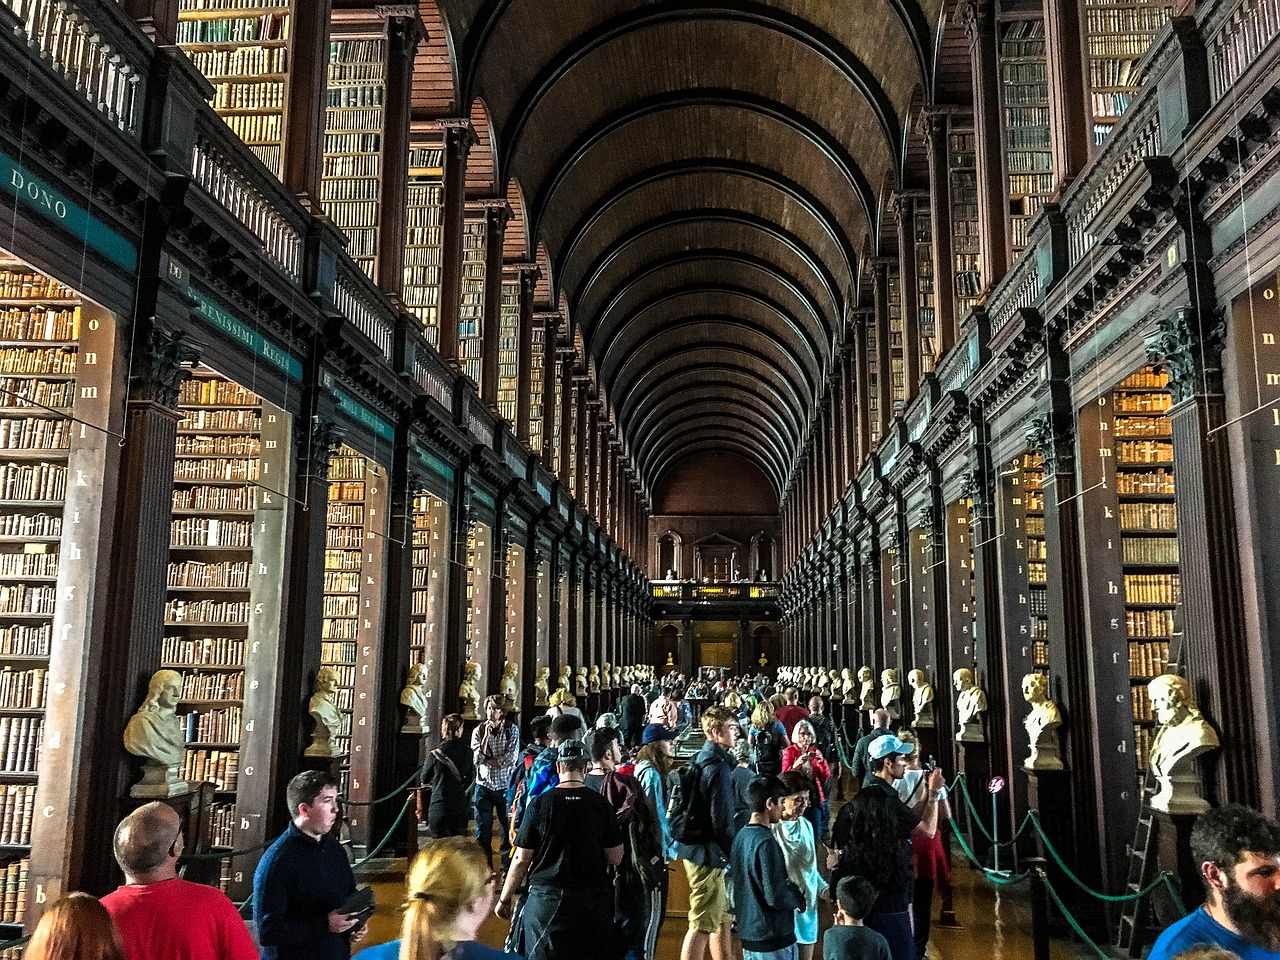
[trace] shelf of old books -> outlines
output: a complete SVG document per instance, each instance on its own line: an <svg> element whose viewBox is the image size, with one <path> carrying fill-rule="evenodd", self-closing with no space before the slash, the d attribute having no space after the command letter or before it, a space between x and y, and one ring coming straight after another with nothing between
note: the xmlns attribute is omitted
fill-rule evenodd
<svg viewBox="0 0 1280 960"><path fill-rule="evenodd" d="M1000 24L999 52L1003 116L1004 168L1008 180L1011 253L1016 254L1026 248L1028 225L1053 190L1052 159L1049 126L1048 81L1043 19L1035 18L1016 20Z"/></svg>
<svg viewBox="0 0 1280 960"><path fill-rule="evenodd" d="M486 275L486 218L482 214L465 219L462 239L462 263L457 356L460 370L478 386L481 380L483 321Z"/></svg>
<svg viewBox="0 0 1280 960"><path fill-rule="evenodd" d="M916 292L920 343L920 365L921 373L931 372L936 364L938 349L934 293L934 271L931 212L926 202L916 204L914 219L914 248L917 288Z"/></svg>
<svg viewBox="0 0 1280 960"><path fill-rule="evenodd" d="M882 365L878 340L877 325L868 321L866 326L865 337L867 357L868 383L868 394L866 398L868 413L870 441L873 447L880 439L880 401L879 378Z"/></svg>
<svg viewBox="0 0 1280 960"><path fill-rule="evenodd" d="M93 579L97 522L101 508L114 324L109 315L66 286L12 258L0 255L0 740L0 937L23 923L37 807L65 811L69 808L67 750L44 755L46 725L73 721L71 714L48 714L50 690L56 683L78 689L89 612L87 583ZM75 530L63 525L67 513L74 514ZM79 493L94 490L93 504Z"/></svg>
<svg viewBox="0 0 1280 960"><path fill-rule="evenodd" d="M946 544L948 588L951 611L949 619L952 662L957 668L970 666L974 660L974 646L976 615L976 585L974 575L974 560L972 536L972 502L967 498L961 498L948 506L946 513Z"/></svg>
<svg viewBox="0 0 1280 960"><path fill-rule="evenodd" d="M1028 452L1021 457L1021 464L1028 591L1028 625L1031 641L1033 666L1036 671L1049 673L1049 631L1047 578L1047 545L1045 533L1044 492L1045 471L1043 458L1039 453Z"/></svg>
<svg viewBox="0 0 1280 960"><path fill-rule="evenodd" d="M424 334L431 345L438 346L443 230L443 145L433 142L428 144L418 143L410 148L402 297L406 310L420 321Z"/></svg>
<svg viewBox="0 0 1280 960"><path fill-rule="evenodd" d="M410 663L434 665L433 641L439 641L437 631L442 619L447 583L448 543L448 508L444 501L428 493L420 493L413 498L412 590L411 607Z"/></svg>
<svg viewBox="0 0 1280 960"><path fill-rule="evenodd" d="M901 411L905 403L906 386L904 373L903 344L902 286L899 271L896 265L887 268L887 300L889 341L887 354L888 360L887 367L890 377L890 394L892 401L892 411L894 415Z"/></svg>
<svg viewBox="0 0 1280 960"><path fill-rule="evenodd" d="M490 612L489 607L492 553L491 532L487 525L473 520L468 527L465 594L466 608L466 659L478 663L481 670L480 682L482 689L496 679L489 676L488 667Z"/></svg>
<svg viewBox="0 0 1280 960"><path fill-rule="evenodd" d="M1140 85L1138 62L1148 49L1155 35L1168 20L1172 9L1172 4L1154 0L1087 0L1081 8L1085 24L1094 145L1100 147L1125 111Z"/></svg>
<svg viewBox="0 0 1280 960"><path fill-rule="evenodd" d="M367 777L359 777L359 768L368 766L374 730L370 720L377 676L375 652L381 620L387 489L385 468L344 444L330 460L322 609L321 671L331 671L336 682L332 700L343 721L332 744L335 754L346 762L340 763L342 791L358 799L367 788Z"/></svg>
<svg viewBox="0 0 1280 960"><path fill-rule="evenodd" d="M248 0L180 0L176 39L181 49L210 82L215 90L213 105L217 113L273 173L280 174L283 122L290 57L292 2L261 3Z"/></svg>
<svg viewBox="0 0 1280 960"><path fill-rule="evenodd" d="M957 321L962 320L975 304L982 290L982 281L980 273L980 241L975 137L972 130L953 129L948 134L948 170L951 205L952 240L954 268L952 281L955 289L955 313Z"/></svg>
<svg viewBox="0 0 1280 960"><path fill-rule="evenodd" d="M504 278L501 287L498 368L498 390L497 401L499 414L515 427L516 418L519 340L521 335L520 322L520 285L518 280Z"/></svg>
<svg viewBox="0 0 1280 960"><path fill-rule="evenodd" d="M282 562L289 445L287 415L251 390L201 364L180 387L178 405L183 417L177 428L161 667L181 673L187 743L180 775L189 782L214 784L212 844L216 848L242 848L261 841L259 817L241 821L235 809L242 796L241 770L265 769L270 757L269 703L274 685L274 652L278 647L282 585ZM250 810L266 796L250 789Z"/></svg>
<svg viewBox="0 0 1280 960"><path fill-rule="evenodd" d="M1172 403L1167 374L1148 365L1121 382L1113 394L1113 430L1125 615L1135 739L1135 757L1140 774L1145 771L1155 724L1146 688L1150 679L1164 672L1181 592L1171 424L1167 413Z"/></svg>
<svg viewBox="0 0 1280 960"><path fill-rule="evenodd" d="M544 391L545 369L544 344L545 328L541 325L535 324L531 330L531 359L530 363L528 445L530 451L535 454L541 454L543 447L544 423Z"/></svg>
<svg viewBox="0 0 1280 960"><path fill-rule="evenodd" d="M366 274L373 276L376 266L378 225L380 217L381 157L386 80L386 38L377 37L335 37L330 41L324 156L320 189L323 209L348 238L347 252Z"/></svg>

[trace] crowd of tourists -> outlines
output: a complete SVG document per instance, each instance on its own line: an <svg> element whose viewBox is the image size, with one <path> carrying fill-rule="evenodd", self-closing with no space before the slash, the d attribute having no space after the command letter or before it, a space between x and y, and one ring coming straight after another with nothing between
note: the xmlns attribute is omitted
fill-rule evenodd
<svg viewBox="0 0 1280 960"><path fill-rule="evenodd" d="M266 849L254 876L250 925L221 891L179 878L184 828L173 807L151 802L127 815L116 831L115 855L126 882L101 900L75 892L45 911L25 953L26 960L351 960L561 960L653 960L667 910L669 866L679 860L688 883L689 907L680 960L783 960L811 960L820 945L823 960L923 960L936 893L948 915L951 869L944 825L951 818L943 772L926 763L910 731L893 731L886 711L874 712L871 729L847 749L822 697L771 688L764 677L705 677L688 682L677 674L651 687L634 687L590 721L571 696L527 723L527 744L498 697L486 700L483 720L466 737L462 717L448 715L422 772L431 792L427 815L431 838L409 865L400 939L360 950L374 906L371 890L359 887L335 827L341 817L338 785L326 771L302 772L287 785L290 826ZM1280 824L1250 809L1229 805L1200 816L1191 833L1190 851L1204 881L1205 904L1161 934L1150 960L1280 960ZM504 950L487 947L475 939L491 911L510 925ZM830 816L844 784L853 795ZM677 742L691 747L677 763Z"/></svg>

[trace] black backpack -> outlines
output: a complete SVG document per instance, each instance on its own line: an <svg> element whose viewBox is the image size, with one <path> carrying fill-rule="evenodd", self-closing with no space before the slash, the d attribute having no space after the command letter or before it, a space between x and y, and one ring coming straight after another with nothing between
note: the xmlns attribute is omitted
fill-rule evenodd
<svg viewBox="0 0 1280 960"><path fill-rule="evenodd" d="M672 838L678 843L689 845L701 845L711 842L712 827L708 799L704 796L701 782L704 768L695 760L677 769L670 778L668 806L668 825Z"/></svg>
<svg viewBox="0 0 1280 960"><path fill-rule="evenodd" d="M762 763L781 766L782 744L775 727L771 724L755 733L755 747L757 764Z"/></svg>

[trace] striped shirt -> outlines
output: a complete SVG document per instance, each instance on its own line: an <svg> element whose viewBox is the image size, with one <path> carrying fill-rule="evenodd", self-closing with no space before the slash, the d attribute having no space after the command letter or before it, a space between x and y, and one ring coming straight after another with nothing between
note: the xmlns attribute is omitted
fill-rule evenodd
<svg viewBox="0 0 1280 960"><path fill-rule="evenodd" d="M484 734L488 728L488 723L481 723L473 733L471 742L476 770L476 783L492 790L506 791L510 785L517 765L520 753L519 733L515 725L504 721L484 741Z"/></svg>

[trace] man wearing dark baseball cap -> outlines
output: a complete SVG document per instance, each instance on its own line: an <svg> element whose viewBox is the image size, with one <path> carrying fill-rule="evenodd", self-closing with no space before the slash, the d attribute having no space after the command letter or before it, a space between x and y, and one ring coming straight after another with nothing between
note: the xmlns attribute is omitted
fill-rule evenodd
<svg viewBox="0 0 1280 960"><path fill-rule="evenodd" d="M912 835L930 839L937 831L937 799L945 781L940 769L930 772L923 798L912 808L903 803L892 784L906 773L906 759L916 748L890 733L869 744L871 780L842 811L833 833L840 860L833 869L832 886L845 876L861 876L872 882L881 892L863 923L888 939L893 960L916 960L910 912L913 884Z"/></svg>
<svg viewBox="0 0 1280 960"><path fill-rule="evenodd" d="M612 807L599 793L583 785L589 758L584 742L571 738L559 744L557 752L558 785L530 802L516 839L515 854L495 911L502 919L510 919L515 897L527 875L530 885L521 919L527 960L594 960L599 956L600 944L613 941L614 890L609 868L618 866L623 857L623 837Z"/></svg>

